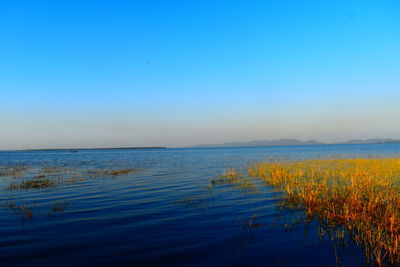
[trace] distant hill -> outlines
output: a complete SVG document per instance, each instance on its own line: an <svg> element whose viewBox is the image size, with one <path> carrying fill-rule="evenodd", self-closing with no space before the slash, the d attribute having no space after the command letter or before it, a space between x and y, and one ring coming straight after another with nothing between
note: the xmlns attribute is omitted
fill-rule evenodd
<svg viewBox="0 0 400 267"><path fill-rule="evenodd" d="M358 139L350 140L345 142L339 143L342 144L365 144L382 143L400 143L400 140L394 139L381 139L377 138L376 139L372 139L362 140Z"/></svg>
<svg viewBox="0 0 400 267"><path fill-rule="evenodd" d="M296 139L278 139L276 140L257 140L246 142L233 142L218 144L204 144L192 146L193 147L229 147L260 146L286 146L307 145L318 145L325 144L314 140L305 141L301 141Z"/></svg>
<svg viewBox="0 0 400 267"><path fill-rule="evenodd" d="M311 145L318 145L329 144L314 140L304 141L299 140L295 139L278 139L274 140L257 140L246 142L232 142L217 144L201 144L190 147L235 147L256 146L288 146ZM384 144L385 143L400 143L400 140L394 139L374 138L376 139L369 139L365 140L357 139L336 143L334 144L371 144L380 143Z"/></svg>

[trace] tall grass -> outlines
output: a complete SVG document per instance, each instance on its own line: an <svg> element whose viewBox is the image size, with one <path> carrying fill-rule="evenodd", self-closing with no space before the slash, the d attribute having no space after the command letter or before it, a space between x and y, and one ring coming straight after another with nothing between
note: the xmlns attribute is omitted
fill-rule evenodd
<svg viewBox="0 0 400 267"><path fill-rule="evenodd" d="M317 218L332 227L344 228L347 234L360 246L364 249L366 262L378 264L400 264L400 159L392 158L390 159L342 159L314 160L280 163L261 163L249 168L248 173L252 176L258 176L265 182L283 191L284 195L284 205L305 210L309 218Z"/></svg>

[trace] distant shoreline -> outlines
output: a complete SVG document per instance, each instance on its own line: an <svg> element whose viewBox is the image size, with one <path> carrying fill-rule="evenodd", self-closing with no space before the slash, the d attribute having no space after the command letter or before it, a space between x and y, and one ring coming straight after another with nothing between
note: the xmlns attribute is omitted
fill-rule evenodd
<svg viewBox="0 0 400 267"><path fill-rule="evenodd" d="M121 150L140 149L167 149L167 147L114 147L112 148L51 148L45 149L47 148L41 149L31 149L11 150L0 150L1 151L11 151L20 152L39 151L65 151L76 152L88 150Z"/></svg>
<svg viewBox="0 0 400 267"><path fill-rule="evenodd" d="M350 145L373 144L389 144L400 143L400 140L392 139L378 139L356 140L352 140L344 142L332 143L325 143L313 140L306 141L302 141L294 139L279 139L277 140L259 140L247 142L237 142L218 144L207 144L190 146L178 147L153 146L145 147L122 147L100 148L49 148L27 149L8 149L0 150L0 152L13 152L56 151L68 151L72 153L81 151L90 150L138 150L142 149L147 150L157 149L180 148L194 149L199 148L229 148L252 147L266 147L307 146L330 145Z"/></svg>

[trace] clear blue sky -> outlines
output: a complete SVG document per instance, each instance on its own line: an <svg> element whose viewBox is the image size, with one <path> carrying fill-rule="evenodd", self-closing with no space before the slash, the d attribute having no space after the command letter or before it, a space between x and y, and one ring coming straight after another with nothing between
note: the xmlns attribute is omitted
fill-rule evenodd
<svg viewBox="0 0 400 267"><path fill-rule="evenodd" d="M314 139L331 142L355 138L386 137L400 139L400 1L205 1L72 1L6 1L0 1L0 149L12 149L50 147L170 146L282 138Z"/></svg>

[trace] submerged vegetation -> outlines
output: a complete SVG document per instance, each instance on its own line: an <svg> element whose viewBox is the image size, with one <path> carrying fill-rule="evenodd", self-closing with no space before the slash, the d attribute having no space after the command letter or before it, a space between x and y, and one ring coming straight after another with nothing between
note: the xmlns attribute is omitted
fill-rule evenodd
<svg viewBox="0 0 400 267"><path fill-rule="evenodd" d="M11 213L16 215L20 217L22 221L24 221L28 219L32 219L34 218L34 214L32 208L27 206L19 205L17 205L13 202L7 202L5 206L5 208L12 212Z"/></svg>
<svg viewBox="0 0 400 267"><path fill-rule="evenodd" d="M84 171L77 169L70 169L62 167L53 167L45 166L38 171L34 177L18 183L14 182L5 189L12 190L46 189L64 184L70 184L88 178L111 177L137 173L138 169L134 168L107 170L109 169L101 170L90 170ZM15 178L22 176L27 168L26 166L17 166L13 167L1 167L0 176L11 176Z"/></svg>
<svg viewBox="0 0 400 267"><path fill-rule="evenodd" d="M110 175L110 174L114 176L120 175L124 175L132 173L136 173L138 170L135 168L131 168L133 169L126 169L110 171L105 172L106 175Z"/></svg>
<svg viewBox="0 0 400 267"><path fill-rule="evenodd" d="M24 173L28 168L28 166L22 165L18 165L16 166L4 166L0 167L0 177L5 176L10 176L15 178L20 176L24 174Z"/></svg>
<svg viewBox="0 0 400 267"><path fill-rule="evenodd" d="M9 189L14 190L19 190L38 189L46 189L54 186L54 182L50 180L39 178L41 179L36 179L24 181L19 184L13 184L9 186Z"/></svg>
<svg viewBox="0 0 400 267"><path fill-rule="evenodd" d="M335 236L343 238L345 234L355 241L357 245L363 248L365 255L366 262L380 265L400 263L400 159L341 159L337 160L329 159L327 160L311 160L281 163L261 163L249 168L248 175L259 177L266 183L278 189L283 192L283 203L285 207L305 210L309 220L317 219L330 230L337 229L344 234Z"/></svg>
<svg viewBox="0 0 400 267"><path fill-rule="evenodd" d="M95 177L102 176L117 176L122 175L133 174L137 172L139 170L136 168L130 168L128 169L107 170L90 170L87 172L91 175Z"/></svg>
<svg viewBox="0 0 400 267"><path fill-rule="evenodd" d="M200 197L188 197L186 198L172 202L175 204L181 204L187 207L199 207L204 209L208 209L208 207L207 203L204 198Z"/></svg>
<svg viewBox="0 0 400 267"><path fill-rule="evenodd" d="M223 173L222 173L220 177L216 179L212 179L209 183L209 184L208 188L211 189L215 186L222 185L231 185L236 188L240 188L243 192L248 193L257 193L257 187L253 180L255 180L253 178L246 176L241 175L237 170L232 169L228 169L228 170Z"/></svg>
<svg viewBox="0 0 400 267"><path fill-rule="evenodd" d="M233 169L229 168L231 169L229 169L223 173L221 174L221 178L237 178L239 176L239 172L237 170Z"/></svg>
<svg viewBox="0 0 400 267"><path fill-rule="evenodd" d="M4 177L2 190L9 191L12 197L4 198L5 204L0 205L5 210L11 211L11 214L19 216L22 220L33 219L34 212L38 205L30 205L33 203L16 203L17 196L13 192L24 195L24 191L35 191L39 194L53 190L61 190L66 186L76 184L90 179L109 178L113 178L119 176L123 177L138 172L138 168L116 168L108 169L104 168L100 169L68 168L64 166L44 166L40 168L29 167L22 165L16 166L0 166L0 177ZM68 202L61 200L54 203L52 206L48 207L53 214L57 212L63 212Z"/></svg>

